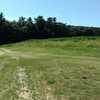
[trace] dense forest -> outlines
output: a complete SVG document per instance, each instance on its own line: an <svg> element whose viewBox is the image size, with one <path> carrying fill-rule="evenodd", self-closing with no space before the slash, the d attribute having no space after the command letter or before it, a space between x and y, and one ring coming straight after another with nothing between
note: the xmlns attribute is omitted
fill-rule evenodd
<svg viewBox="0 0 100 100"><path fill-rule="evenodd" d="M12 20L14 21L9 21L4 17L3 13L0 13L0 44L9 43L25 40L33 38L38 39L50 38L59 37L77 36L93 36L100 35L100 28L94 27L75 26L65 24L57 21L56 17L50 17L46 19L45 20L43 16L39 16L33 20L32 19L31 17L27 18L23 17L19 17L18 21Z"/></svg>

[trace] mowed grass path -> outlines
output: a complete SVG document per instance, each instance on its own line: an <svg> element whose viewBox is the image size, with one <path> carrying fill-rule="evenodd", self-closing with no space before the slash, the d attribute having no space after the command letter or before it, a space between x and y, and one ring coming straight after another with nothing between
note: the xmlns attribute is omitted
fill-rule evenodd
<svg viewBox="0 0 100 100"><path fill-rule="evenodd" d="M4 45L0 46L0 100L99 100L100 96L100 43L100 37L74 37L70 38L49 39L41 40L31 40L13 44ZM21 74L20 69L23 70Z"/></svg>

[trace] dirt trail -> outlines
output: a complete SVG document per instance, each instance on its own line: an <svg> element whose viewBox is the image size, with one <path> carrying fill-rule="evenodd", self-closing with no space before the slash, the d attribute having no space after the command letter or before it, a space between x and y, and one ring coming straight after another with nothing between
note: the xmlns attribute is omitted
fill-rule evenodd
<svg viewBox="0 0 100 100"><path fill-rule="evenodd" d="M27 78L27 74L26 76L25 69L23 68L19 68L18 73L18 79L20 86L19 95L19 99L17 100L34 100L32 98L32 94L28 86L27 80L28 82Z"/></svg>
<svg viewBox="0 0 100 100"><path fill-rule="evenodd" d="M0 48L0 55L1 55L5 54L9 56L13 59L14 59L18 60L20 57L23 58L34 58L31 54L30 55L28 51L27 54L25 51L25 53L17 51L15 51L8 49L4 48Z"/></svg>
<svg viewBox="0 0 100 100"><path fill-rule="evenodd" d="M17 100L33 100L32 97L31 91L30 90L28 86L28 80L27 76L25 72L25 69L21 67L18 67L18 71L17 75L18 77L18 81L20 85L20 89L16 92L18 92L18 95L19 99ZM2 48L0 48L0 51L9 56L13 59L18 60L20 59L20 55L18 55L18 53L14 51L8 49Z"/></svg>
<svg viewBox="0 0 100 100"><path fill-rule="evenodd" d="M1 51L5 54L9 56L13 59L14 59L18 60L19 58L16 53L17 52L12 51L8 49L2 48L0 48Z"/></svg>

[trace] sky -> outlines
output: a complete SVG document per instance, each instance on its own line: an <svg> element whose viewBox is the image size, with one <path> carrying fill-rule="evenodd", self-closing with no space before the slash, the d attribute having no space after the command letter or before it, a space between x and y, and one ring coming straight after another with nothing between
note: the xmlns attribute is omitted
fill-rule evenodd
<svg viewBox="0 0 100 100"><path fill-rule="evenodd" d="M43 18L52 17L57 17L57 21L63 22L71 25L90 26L95 26L100 27L100 0L0 0L0 12L3 12L6 19L7 18L9 20L17 20L19 16L30 17L34 18L40 15L45 17Z"/></svg>

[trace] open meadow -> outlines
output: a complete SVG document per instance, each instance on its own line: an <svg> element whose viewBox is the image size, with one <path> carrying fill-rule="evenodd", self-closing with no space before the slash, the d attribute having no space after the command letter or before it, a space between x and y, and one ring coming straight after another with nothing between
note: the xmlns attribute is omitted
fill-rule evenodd
<svg viewBox="0 0 100 100"><path fill-rule="evenodd" d="M0 100L99 100L100 98L100 37L96 37L91 36L87 37L79 37L57 38L53 39L29 40L17 43L2 45L0 47Z"/></svg>

